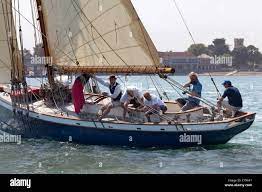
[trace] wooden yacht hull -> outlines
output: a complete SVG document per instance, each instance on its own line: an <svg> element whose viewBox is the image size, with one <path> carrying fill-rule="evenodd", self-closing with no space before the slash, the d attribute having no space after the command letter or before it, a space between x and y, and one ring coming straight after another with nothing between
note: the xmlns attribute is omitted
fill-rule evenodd
<svg viewBox="0 0 262 192"><path fill-rule="evenodd" d="M0 129L10 134L22 135L22 137L31 138L42 138L53 139L58 141L71 142L93 145L115 145L135 147L168 147L177 148L199 146L223 144L227 143L232 138L236 135L248 129L252 124L256 114L250 114L242 117L231 122L221 122L194 124L167 125L161 124L152 125L138 124L131 124L104 122L87 121L63 118L59 118L31 112L27 115L22 112L14 115L11 107L12 106L0 99L1 112L2 110L7 118L8 112L10 117Z"/></svg>

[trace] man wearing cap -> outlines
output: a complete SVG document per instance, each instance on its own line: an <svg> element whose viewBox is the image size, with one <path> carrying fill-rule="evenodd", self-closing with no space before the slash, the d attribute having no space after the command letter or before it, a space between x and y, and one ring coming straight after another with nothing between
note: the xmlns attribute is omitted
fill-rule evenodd
<svg viewBox="0 0 262 192"><path fill-rule="evenodd" d="M190 81L183 86L185 88L190 88L191 84L193 86L188 97L189 98L179 98L176 100L178 104L181 108L181 111L186 111L194 108L200 105L200 100L196 98L198 97L201 98L202 86L198 79L198 75L192 71L189 75Z"/></svg>
<svg viewBox="0 0 262 192"><path fill-rule="evenodd" d="M231 81L227 80L222 83L222 84L226 89L223 94L221 98L219 98L217 104L218 104L218 108L220 111L221 107L222 105L224 108L232 113L232 117L235 117L235 115L243 106L242 97L239 91L236 87L233 87ZM224 100L227 96L228 100L229 101L224 101Z"/></svg>
<svg viewBox="0 0 262 192"><path fill-rule="evenodd" d="M109 78L109 82L105 82L105 81L97 77L94 77L97 81L106 87L108 87L110 92L111 93L103 92L102 94L111 98L111 102L101 108L101 112L102 112L101 116L99 117L99 121L100 120L110 113L110 112L112 108L120 106L120 100L122 96L122 92L121 85L117 82L116 81L117 79L115 75L111 75Z"/></svg>

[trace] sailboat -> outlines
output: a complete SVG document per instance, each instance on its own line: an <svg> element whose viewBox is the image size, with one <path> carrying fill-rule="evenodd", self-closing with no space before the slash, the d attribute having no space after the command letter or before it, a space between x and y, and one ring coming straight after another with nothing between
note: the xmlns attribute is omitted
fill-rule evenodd
<svg viewBox="0 0 262 192"><path fill-rule="evenodd" d="M45 55L47 63L45 63L48 79L38 90L27 85L25 74L23 57L21 53L23 42L23 30L16 30L17 23L23 16L18 8L13 4L12 0L1 0L0 11L0 84L0 105L6 113L10 113L19 124L18 126L11 126L5 125L1 126L1 130L11 134L19 134L24 137L43 138L93 145L112 145L146 147L171 147L175 148L223 144L227 142L236 135L248 129L254 121L256 113L244 112L239 112L235 118L214 118L221 113L216 112L210 103L202 98L202 102L210 105L196 107L191 110L180 112L180 106L174 101L165 101L168 110L165 114L155 115L156 122L147 122L144 113L135 111L130 113L127 120L122 120L122 107L114 108L107 117L99 121L95 117L101 107L111 99L98 92L94 93L92 89L85 93L86 106L87 110L83 116L75 113L70 95L70 87L58 81L57 76L67 75L74 76L84 73L98 75L120 74L125 75L154 75L168 82L174 87L180 87L173 77L174 70L163 65L154 44L144 26L130 0L34 0L35 10L37 14L37 24L32 27L39 30ZM19 14L19 19L13 17Z"/></svg>

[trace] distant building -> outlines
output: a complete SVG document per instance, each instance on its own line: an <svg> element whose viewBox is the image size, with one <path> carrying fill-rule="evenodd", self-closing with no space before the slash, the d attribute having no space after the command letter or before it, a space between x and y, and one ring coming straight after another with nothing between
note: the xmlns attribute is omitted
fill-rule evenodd
<svg viewBox="0 0 262 192"><path fill-rule="evenodd" d="M167 66L175 68L177 74L186 74L191 72L192 71L199 73L212 72L216 71L220 71L221 69L220 65L214 64L211 63L212 57L209 56L205 54L201 55L197 57L192 54L193 53L187 52L175 52L169 51L171 52L159 52L159 56L161 59L163 64Z"/></svg>
<svg viewBox="0 0 262 192"><path fill-rule="evenodd" d="M244 47L244 39L242 38L235 38L234 41L234 49L235 49L239 48Z"/></svg>
<svg viewBox="0 0 262 192"><path fill-rule="evenodd" d="M44 75L45 75L46 71L45 73L45 66L42 64L37 63L35 60L36 55L30 54L32 53L28 50L24 49L23 54L24 54L24 58L25 70L26 76L31 76L40 77Z"/></svg>

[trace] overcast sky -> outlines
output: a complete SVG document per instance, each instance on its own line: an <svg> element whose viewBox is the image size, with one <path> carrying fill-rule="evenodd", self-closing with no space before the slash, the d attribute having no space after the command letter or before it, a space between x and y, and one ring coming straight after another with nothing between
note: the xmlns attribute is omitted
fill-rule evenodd
<svg viewBox="0 0 262 192"><path fill-rule="evenodd" d="M245 45L253 44L262 50L262 17L261 13L262 4L262 0L176 0L193 35L196 43L200 43L211 44L214 38L226 38L227 42L232 48L234 38L245 38ZM132 0L133 3L140 17L156 46L158 50L165 51L169 50L180 51L184 51L188 48L192 41L172 0ZM25 41L24 46L27 48L32 49L33 44L33 31L31 26L23 20L24 26L23 28ZM23 0L20 5L23 13L29 20L31 17L29 0Z"/></svg>

